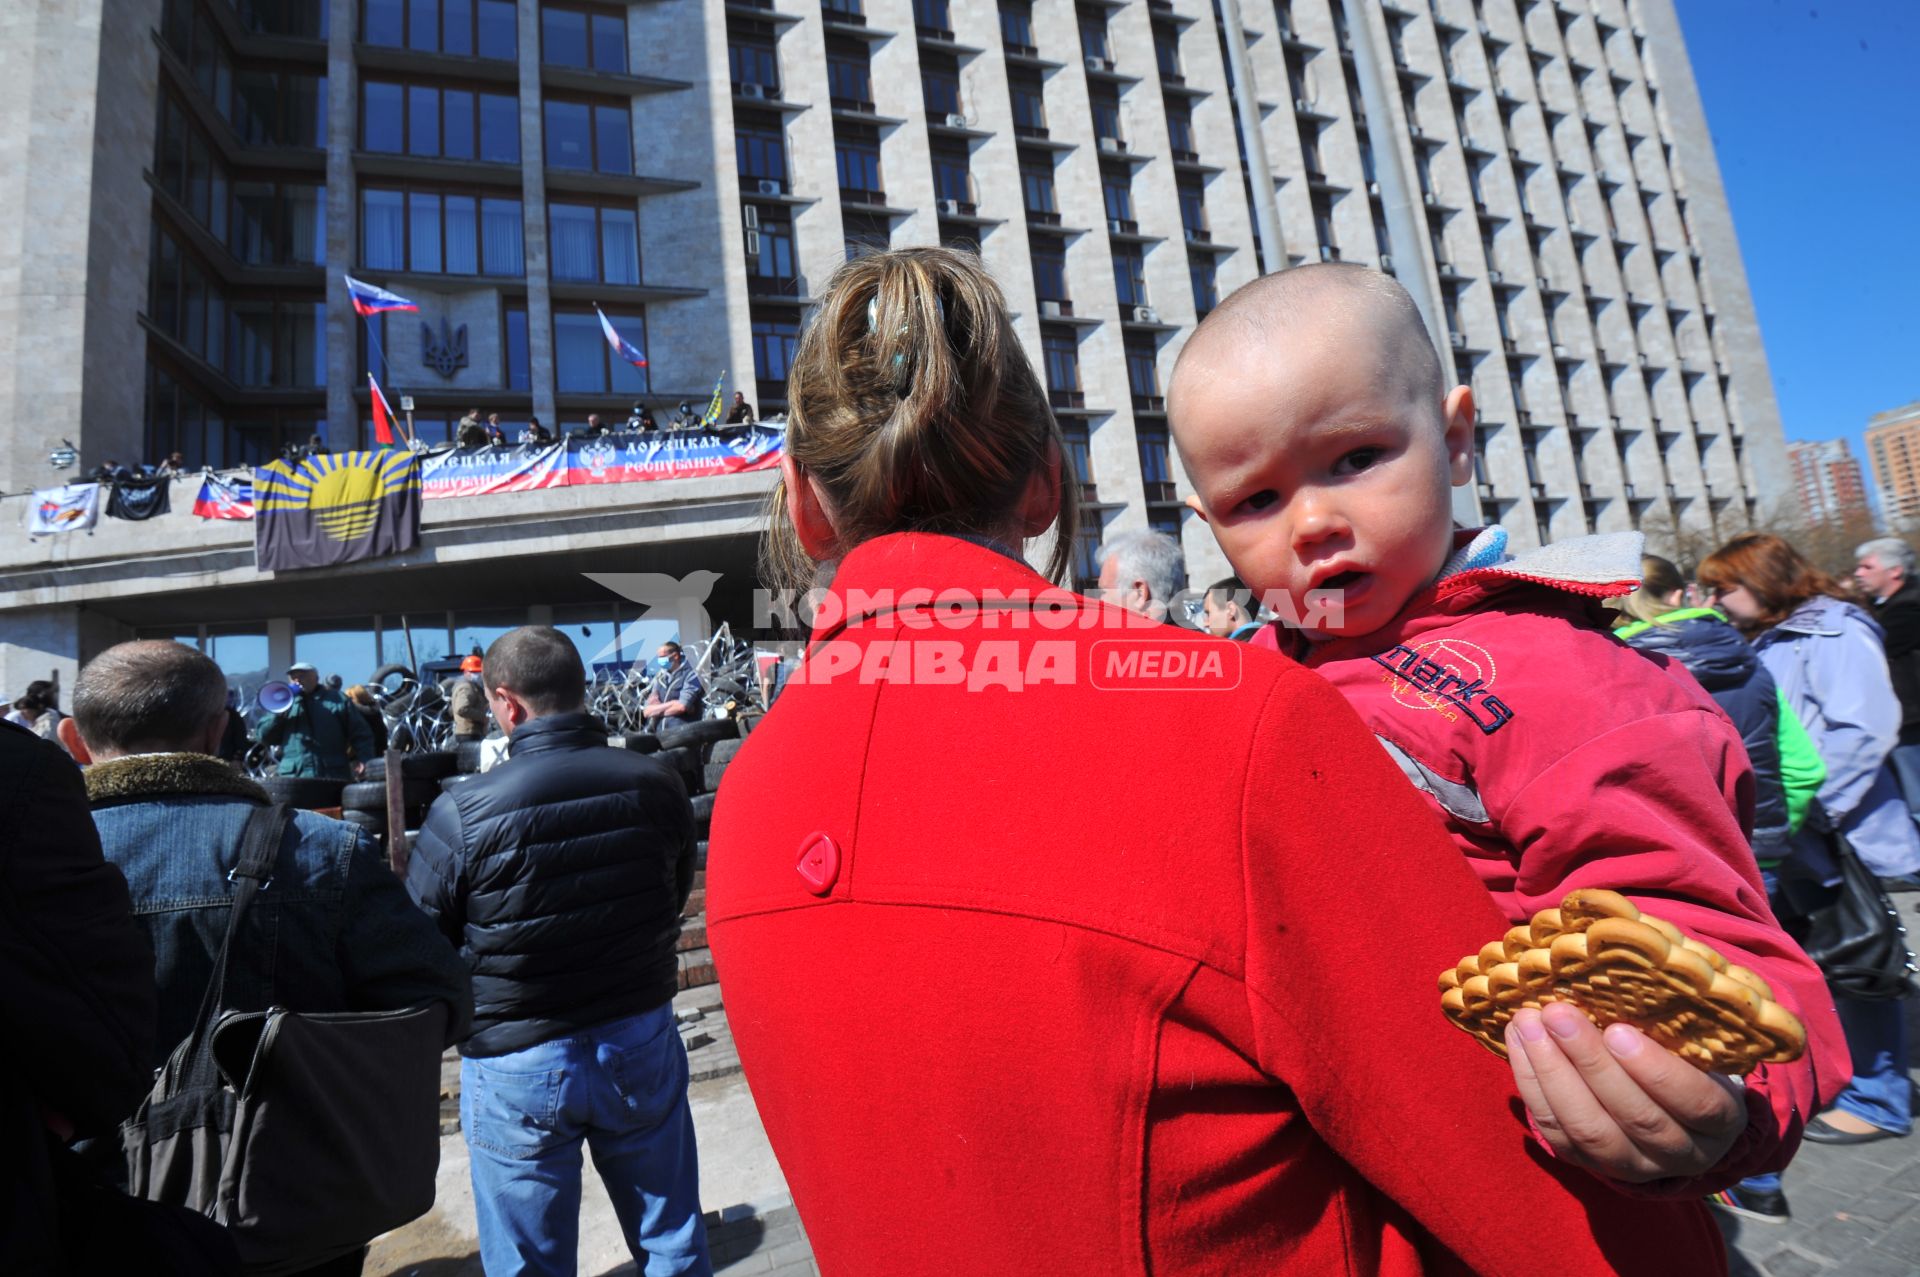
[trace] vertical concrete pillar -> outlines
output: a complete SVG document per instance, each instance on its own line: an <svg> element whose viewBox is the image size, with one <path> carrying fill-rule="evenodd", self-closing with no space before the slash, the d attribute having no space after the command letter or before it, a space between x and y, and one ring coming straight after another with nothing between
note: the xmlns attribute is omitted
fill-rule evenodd
<svg viewBox="0 0 1920 1277"><path fill-rule="evenodd" d="M353 0L331 0L329 10L325 256L327 264L326 298L327 374L326 414L334 447L357 437L359 412L354 393L366 370L359 367L359 320L349 301L344 275L353 268L357 220L357 186L351 160L356 138L358 82L352 51L359 5Z"/></svg>
<svg viewBox="0 0 1920 1277"><path fill-rule="evenodd" d="M559 424L555 400L555 371L544 170L544 137L540 72L540 6L522 3L518 8L518 51L523 189L524 259L526 279L529 367L533 414L558 434Z"/></svg>

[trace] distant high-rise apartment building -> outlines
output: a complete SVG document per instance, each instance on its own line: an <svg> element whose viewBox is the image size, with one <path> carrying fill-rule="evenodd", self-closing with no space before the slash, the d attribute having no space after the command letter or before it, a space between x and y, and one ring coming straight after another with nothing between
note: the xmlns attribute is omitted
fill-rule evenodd
<svg viewBox="0 0 1920 1277"><path fill-rule="evenodd" d="M1851 454L1845 438L1819 442L1790 442L1786 446L1796 489L1807 521L1816 524L1837 524L1871 516L1859 462Z"/></svg>
<svg viewBox="0 0 1920 1277"><path fill-rule="evenodd" d="M1195 580L1226 574L1209 533L1182 508L1190 489L1169 438L1164 388L1180 347L1219 298L1260 274L1327 259L1379 265L1406 283L1480 410L1480 457L1460 515L1503 524L1517 545L1614 530L1733 532L1791 491L1777 408L1731 221L1673 0L291 0L24 0L1 25L0 70L20 85L0 121L0 219L20 249L0 263L0 481L7 493L53 480L48 453L71 438L86 465L183 452L191 466L249 465L319 431L336 450L370 438L367 372L412 401L419 436L444 441L469 407L571 427L593 410L619 421L632 400L705 402L717 375L775 412L808 307L839 263L870 246L947 243L976 248L1010 297L1019 336L1049 385L1087 510L1075 575L1089 584L1103 535L1148 526L1180 537ZM33 670L134 631L255 645L277 665L315 634L359 635L384 660L404 627L461 649L518 617L621 624L574 590L581 568L728 571L707 608L716 618L742 605L768 474L585 494L566 490L431 504L419 553L334 572L352 591L297 587L253 570L241 533L177 518L62 543L63 576L20 537L0 560L0 615ZM343 271L420 302L369 327L349 307ZM607 353L595 303L650 360L642 371Z"/></svg>
<svg viewBox="0 0 1920 1277"><path fill-rule="evenodd" d="M1882 513L1891 527L1904 530L1920 526L1920 401L1873 415L1864 435L1875 484L1880 496Z"/></svg>

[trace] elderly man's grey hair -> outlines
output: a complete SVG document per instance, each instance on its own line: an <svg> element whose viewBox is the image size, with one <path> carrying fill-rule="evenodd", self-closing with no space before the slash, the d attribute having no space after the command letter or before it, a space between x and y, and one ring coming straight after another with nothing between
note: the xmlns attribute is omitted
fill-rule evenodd
<svg viewBox="0 0 1920 1277"><path fill-rule="evenodd" d="M1916 562L1916 552L1905 540L1893 537L1884 537L1868 541L1858 546L1855 552L1856 562L1870 555L1876 557L1884 568L1899 567L1906 578L1914 577Z"/></svg>
<svg viewBox="0 0 1920 1277"><path fill-rule="evenodd" d="M1146 583L1152 603L1158 605L1163 614L1183 585L1181 578L1184 568L1180 546L1174 539L1164 533L1148 530L1120 532L1106 540L1099 548L1096 562L1103 567L1111 559L1116 560L1116 584L1123 590L1135 580Z"/></svg>

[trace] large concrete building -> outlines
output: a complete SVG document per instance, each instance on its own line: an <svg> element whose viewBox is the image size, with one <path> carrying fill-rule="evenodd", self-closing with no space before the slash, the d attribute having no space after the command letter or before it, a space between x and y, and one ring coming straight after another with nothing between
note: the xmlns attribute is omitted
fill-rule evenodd
<svg viewBox="0 0 1920 1277"><path fill-rule="evenodd" d="M1883 516L1889 527L1902 532L1920 528L1920 400L1871 416L1865 434L1865 442Z"/></svg>
<svg viewBox="0 0 1920 1277"><path fill-rule="evenodd" d="M1846 439L1815 442L1790 442L1787 447L1795 489L1808 524L1843 524L1871 518L1865 485L1858 460L1852 456Z"/></svg>
<svg viewBox="0 0 1920 1277"><path fill-rule="evenodd" d="M190 465L247 465L318 432L337 450L366 439L370 366L433 438L470 406L573 426L591 409L622 416L631 399L704 401L719 374L774 411L808 303L837 265L865 245L974 245L1013 299L1019 334L1050 384L1089 507L1076 573L1090 581L1101 535L1149 525L1179 536L1197 581L1225 573L1168 442L1163 388L1181 344L1217 299L1258 274L1321 259L1376 263L1405 281L1480 408L1481 463L1460 513L1505 524L1519 546L1600 530L1733 530L1791 490L1772 388L1727 206L1672 0L648 0L22 0L0 15L0 313L0 484L11 495L61 480L48 458L69 439L87 465L185 452ZM659 608L665 630L747 618L753 535L771 476L761 474L430 502L418 551L330 572L261 574L244 527L173 515L0 550L0 688L61 672L106 642L135 633L178 634L249 670L322 650L343 666L397 655L402 616L420 644L454 650L528 618L578 625L584 647L628 615L593 573L720 571L710 599ZM422 303L367 330L347 303L344 270ZM597 333L596 301L649 353L645 375L609 357Z"/></svg>

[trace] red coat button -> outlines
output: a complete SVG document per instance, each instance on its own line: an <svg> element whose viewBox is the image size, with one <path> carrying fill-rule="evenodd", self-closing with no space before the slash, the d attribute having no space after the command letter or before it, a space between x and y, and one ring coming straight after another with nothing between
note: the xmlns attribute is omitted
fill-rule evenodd
<svg viewBox="0 0 1920 1277"><path fill-rule="evenodd" d="M820 895L829 894L836 880L840 869L840 852L835 842L825 833L816 833L804 841L800 849L796 867L797 871L811 892Z"/></svg>

